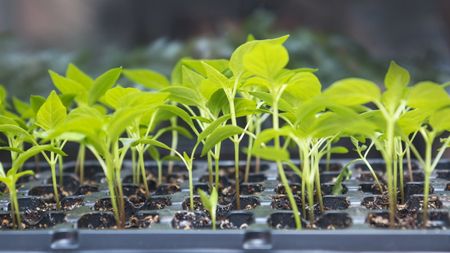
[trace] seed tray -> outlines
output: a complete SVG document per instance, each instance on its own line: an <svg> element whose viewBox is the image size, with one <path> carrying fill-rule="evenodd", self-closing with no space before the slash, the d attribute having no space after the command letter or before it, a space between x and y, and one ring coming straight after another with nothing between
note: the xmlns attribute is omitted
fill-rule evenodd
<svg viewBox="0 0 450 253"><path fill-rule="evenodd" d="M387 209L371 210L361 205L380 197L364 166L358 164L350 167L352 174L350 179L343 182L344 194L337 196L330 195L333 183L340 170L347 160L333 160L330 171L321 173L322 189L324 193L324 203L328 210L321 214L317 213L317 218L313 228L306 229L308 222L304 220L305 229L301 231L293 230L294 225L292 213L289 209L289 203L282 194L284 190L280 185L275 163L263 163L261 173L250 173L249 184L241 184L241 204L242 210L236 210L236 204L231 200L229 204L220 206L218 213L220 217L219 230L212 232L208 216L197 200L195 206L197 211L184 215L178 224L173 221L188 209L189 188L186 180L177 186L166 184L158 188L151 184L152 194L149 200L139 199L139 187L124 183L124 192L135 203L125 202L130 229L115 230L115 221L108 205L108 190L103 180L101 170L95 162L86 162L86 175L91 184L79 186L73 175L74 162L66 163L64 181L65 188L60 192L71 195L61 199L65 211L56 211L51 203L52 188L49 181L50 173L45 167L33 178L24 181L19 189L19 205L29 229L20 231L4 230L0 232L1 251L22 251L75 250L79 251L98 250L108 251L112 250L148 252L164 250L168 252L212 250L249 251L277 251L304 250L345 251L450 251L450 216L449 177L450 161L442 161L433 174L431 182L433 195L438 198L438 208L430 211L431 229L420 229L421 214L414 221L418 229L389 229L377 228L369 223L368 216L386 218ZM420 167L415 163L412 178L417 181L406 183L405 191L408 201L406 207L415 210L420 209L420 198L422 191ZM198 161L193 172L195 189L208 190L206 162ZM9 203L7 193L0 198L1 218L7 223ZM186 178L183 168L177 165L171 181L176 182ZM130 181L131 163L125 162L122 175L124 182ZM301 180L291 173L287 173L294 192ZM379 160L371 160L373 167L381 176L384 164ZM222 170L232 172L233 162L222 162ZM225 174L221 175L222 184L233 184L233 179ZM201 217L200 222L191 222L188 218ZM155 172L154 164L148 162L149 171ZM28 242L17 245L19 239ZM25 217L31 217L29 223ZM42 211L33 212L36 208Z"/></svg>

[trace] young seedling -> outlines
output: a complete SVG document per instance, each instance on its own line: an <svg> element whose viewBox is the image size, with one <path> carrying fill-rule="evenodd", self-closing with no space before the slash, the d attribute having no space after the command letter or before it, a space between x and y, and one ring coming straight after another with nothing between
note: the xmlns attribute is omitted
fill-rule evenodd
<svg viewBox="0 0 450 253"><path fill-rule="evenodd" d="M36 135L40 137L49 142L49 145L58 149L62 150L67 142L67 141L60 137L56 138L46 138L49 134L57 129L66 120L67 114L66 107L62 103L55 91L52 91L46 100L37 113L36 118L36 124L43 131L41 132L36 131ZM42 154L49 165L51 170L53 190L57 208L60 209L60 199L59 195L56 171L56 164L62 161L62 156L57 153L49 151L49 156L44 153ZM62 163L58 164L62 167ZM60 167L60 174L62 170Z"/></svg>
<svg viewBox="0 0 450 253"><path fill-rule="evenodd" d="M424 180L423 221L423 226L426 227L428 219L428 201L431 175L445 151L449 147L450 141L450 137L445 137L441 139L441 145L433 159L433 145L438 137L442 136L450 130L450 110L448 107L450 104L450 98L444 87L438 84L431 82L422 82L411 87L407 100L407 105L413 109L405 113L399 120L399 127L403 135L407 147L411 149L423 168L425 176ZM412 141L417 133L421 135L425 143L425 147L424 154L419 152Z"/></svg>
<svg viewBox="0 0 450 253"><path fill-rule="evenodd" d="M212 226L213 230L216 230L216 213L218 202L218 194L217 190L214 186L209 197L205 192L200 189L199 190L198 192L200 196L201 201L206 210L208 211L211 217Z"/></svg>
<svg viewBox="0 0 450 253"><path fill-rule="evenodd" d="M47 145L43 145L39 146L35 146L25 151L11 151L19 154L13 158L11 167L6 173L2 163L0 163L0 181L5 184L9 191L10 198L11 216L16 227L20 229L22 226L20 211L17 196L16 183L21 177L26 176L34 175L34 172L30 170L19 171L22 167L22 166L28 159L45 151L56 153L61 156L65 156L65 153L51 146ZM10 128L10 132L17 131L17 129ZM0 127L4 127L5 125L0 126Z"/></svg>
<svg viewBox="0 0 450 253"><path fill-rule="evenodd" d="M380 152L386 164L387 183L389 196L389 214L390 227L394 226L397 201L397 176L397 169L395 164L395 160L397 155L395 149L395 141L397 137L400 137L395 130L399 119L406 109L406 99L407 87L410 78L408 72L393 62L392 62L385 77L384 83L386 90L381 94L380 88L374 83L367 80L355 78L351 78L338 81L331 85L326 93L329 100L342 105L351 106L357 106L372 102L379 109L366 113L368 120L374 121L374 124L378 124L378 130L367 136L372 139L376 147Z"/></svg>
<svg viewBox="0 0 450 253"><path fill-rule="evenodd" d="M62 76L50 70L49 73L55 87L61 92L62 96L73 97L78 107L89 106L97 106L100 99L105 93L108 90L114 86L119 78L123 68L112 68L95 79L92 78L73 64L69 64L66 72L66 76ZM76 169L79 173L80 180L81 184L84 180L84 164L86 148L85 149L86 144L80 140L76 164ZM61 167L60 176L62 176L62 165Z"/></svg>

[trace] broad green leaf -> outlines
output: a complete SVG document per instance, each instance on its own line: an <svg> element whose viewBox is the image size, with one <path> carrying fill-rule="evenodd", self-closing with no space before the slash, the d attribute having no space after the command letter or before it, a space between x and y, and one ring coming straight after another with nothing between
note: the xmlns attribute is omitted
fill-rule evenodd
<svg viewBox="0 0 450 253"><path fill-rule="evenodd" d="M223 126L220 126L215 129L207 138L203 146L202 153L201 151L201 156L204 156L208 152L217 144L231 137L232 136L240 134L244 131L243 129L237 126L227 125Z"/></svg>
<svg viewBox="0 0 450 253"><path fill-rule="evenodd" d="M450 99L448 94L443 87L438 84L431 82L420 82L411 88L408 96L407 101L408 106L425 110L434 110L446 106L450 105Z"/></svg>
<svg viewBox="0 0 450 253"><path fill-rule="evenodd" d="M31 118L35 115L34 114L32 107L28 104L15 97L13 97L13 103L15 110L19 113L21 117L25 119Z"/></svg>
<svg viewBox="0 0 450 253"><path fill-rule="evenodd" d="M221 73L224 73L228 68L228 60L222 59L203 59L199 60L193 59L184 59L182 62L183 67L188 68L204 77L208 76L207 75L207 72L203 65L203 63L205 63L209 65Z"/></svg>
<svg viewBox="0 0 450 253"><path fill-rule="evenodd" d="M450 108L447 108L437 111L430 116L429 122L433 129L434 130L438 132L445 131L450 131Z"/></svg>
<svg viewBox="0 0 450 253"><path fill-rule="evenodd" d="M162 105L158 107L159 110L169 112L174 115L181 119L193 129L195 129L194 123L188 113L176 106L172 105Z"/></svg>
<svg viewBox="0 0 450 253"><path fill-rule="evenodd" d="M118 68L114 68L106 72L98 77L94 82L90 90L89 89L88 100L89 105L93 105L95 103L105 94L107 90L113 87L116 83L121 74L122 70L121 66Z"/></svg>
<svg viewBox="0 0 450 253"><path fill-rule="evenodd" d="M182 64L181 70L181 74L182 78L181 83L183 86L187 86L193 89L197 89L198 85L203 81L206 79L206 76L207 75L203 76L197 72L183 65Z"/></svg>
<svg viewBox="0 0 450 253"><path fill-rule="evenodd" d="M259 43L252 48L243 58L243 65L246 70L251 73L258 76L268 79L274 78L287 64L289 60L289 56L287 51L285 47L279 44L265 43Z"/></svg>
<svg viewBox="0 0 450 253"><path fill-rule="evenodd" d="M179 103L189 106L197 106L202 105L202 104L204 100L196 91L190 88L181 86L169 86L169 87L162 89L161 92L167 92L170 94L169 97L170 100Z"/></svg>
<svg viewBox="0 0 450 253"><path fill-rule="evenodd" d="M150 70L146 69L125 69L123 72L126 77L132 81L145 87L149 89L161 89L170 85L170 84L167 78L161 74L160 74L155 71Z"/></svg>
<svg viewBox="0 0 450 253"><path fill-rule="evenodd" d="M254 157L259 157L266 160L275 161L288 161L290 158L289 153L287 150L280 148L276 148L272 146L260 147L262 146L255 146L252 150L252 155L256 156Z"/></svg>
<svg viewBox="0 0 450 253"><path fill-rule="evenodd" d="M343 105L350 105L348 106L365 104L366 103L376 101L380 98L380 90L378 86L374 83L370 81L364 79L354 78L348 78L336 82L332 84L329 88L325 90L324 94L327 99L331 102Z"/></svg>
<svg viewBox="0 0 450 253"><path fill-rule="evenodd" d="M133 120L136 120L146 112L147 108L124 107L118 110L113 114L109 120L108 124L106 126L108 137L112 140L117 140Z"/></svg>
<svg viewBox="0 0 450 253"><path fill-rule="evenodd" d="M0 132L1 132L8 136L23 136L31 139L32 137L32 135L24 129L16 125L12 124L0 124Z"/></svg>
<svg viewBox="0 0 450 253"><path fill-rule="evenodd" d="M203 141L205 139L216 129L229 119L230 119L230 115L228 114L226 114L213 121L213 122L200 133L197 139L197 143L199 143Z"/></svg>
<svg viewBox="0 0 450 253"><path fill-rule="evenodd" d="M321 94L321 84L319 80L313 73L307 72L299 72L292 77L289 81L285 92L291 95L295 98L301 101L305 101Z"/></svg>
<svg viewBox="0 0 450 253"><path fill-rule="evenodd" d="M216 90L220 88L227 89L231 89L233 88L233 84L228 80L228 78L212 66L205 62L202 62L203 65L207 74L207 79L205 80L209 85L216 86ZM213 91L214 89L210 90L209 91L209 92ZM212 95L213 92L209 94Z"/></svg>
<svg viewBox="0 0 450 253"><path fill-rule="evenodd" d="M44 97L36 95L32 95L31 97L30 95L30 106L31 106L34 113L34 114L38 114L37 113L42 105L43 104L45 103L46 99Z"/></svg>
<svg viewBox="0 0 450 253"><path fill-rule="evenodd" d="M266 143L278 136L278 137L282 136L286 136L290 134L292 132L292 128L286 126L277 130L272 128L265 129L258 134L255 140L254 145L255 146L260 146L264 143Z"/></svg>
<svg viewBox="0 0 450 253"><path fill-rule="evenodd" d="M272 39L264 40L255 40L247 42L238 47L232 54L230 60L229 65L230 69L233 73L236 76L243 73L245 69L244 68L244 59L245 55L249 52L259 43L269 43L279 45L283 44L287 39L288 39L289 35L286 35L281 37Z"/></svg>
<svg viewBox="0 0 450 253"><path fill-rule="evenodd" d="M266 92L262 92L256 91L254 92L249 92L251 95L265 102L266 105L272 106L273 104L273 98L272 94ZM291 112L295 109L287 103L283 98L281 98L278 103L279 110L283 111L287 111Z"/></svg>
<svg viewBox="0 0 450 253"><path fill-rule="evenodd" d="M51 146L52 145L37 145L39 146L34 146L27 150L19 154L15 161L13 162L12 167L8 172L7 175L12 175L16 173L22 166L27 160L41 153L46 151L48 152L52 152L58 155L62 156L66 156L66 154L61 150Z"/></svg>
<svg viewBox="0 0 450 253"><path fill-rule="evenodd" d="M42 128L47 131L55 129L59 125L65 120L67 115L66 108L62 103L55 91L52 91L49 96L45 102L40 108L37 114L36 119L36 123Z"/></svg>
<svg viewBox="0 0 450 253"><path fill-rule="evenodd" d="M215 116L217 117L224 110L230 111L229 110L229 104L228 99L223 89L220 89L215 92L211 96L206 105L207 109Z"/></svg>
<svg viewBox="0 0 450 253"><path fill-rule="evenodd" d="M90 89L92 86L94 82L94 81L91 77L74 65L75 64L70 63L66 71L66 77L75 81L82 85L86 90L86 91Z"/></svg>
<svg viewBox="0 0 450 253"><path fill-rule="evenodd" d="M101 101L110 107L114 109L117 109L123 106L127 96L131 94L136 94L141 92L141 91L135 88L125 88L121 86L116 86L116 87L109 89L101 99Z"/></svg>
<svg viewBox="0 0 450 253"><path fill-rule="evenodd" d="M71 94L76 96L77 98L77 102L81 102L82 103L86 101L87 95L87 89L82 85L76 81L62 76L53 71L49 70L49 73L55 87L63 94Z"/></svg>
<svg viewBox="0 0 450 253"><path fill-rule="evenodd" d="M394 87L406 87L408 84L410 80L410 76L408 71L395 63L394 61L391 61L389 68L385 77L385 86L388 90Z"/></svg>
<svg viewBox="0 0 450 253"><path fill-rule="evenodd" d="M419 130L425 122L425 121L430 115L430 111L429 111L417 109L409 111L408 111L402 114L397 122L398 127L401 132L404 136L408 136L410 134Z"/></svg>

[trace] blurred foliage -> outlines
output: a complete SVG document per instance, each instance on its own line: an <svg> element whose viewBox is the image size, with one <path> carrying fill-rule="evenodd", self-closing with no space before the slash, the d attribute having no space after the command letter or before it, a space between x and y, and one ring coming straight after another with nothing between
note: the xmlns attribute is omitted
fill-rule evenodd
<svg viewBox="0 0 450 253"><path fill-rule="evenodd" d="M359 45L350 39L340 35L319 33L303 28L291 30L281 30L275 26L275 16L266 11L255 11L245 22L226 25L220 34L204 36L195 36L186 41L175 41L161 38L145 46L129 49L111 45L99 48L82 50L75 52L66 52L58 49L34 50L23 50L27 48L14 39L7 36L0 37L0 82L6 86L10 94L24 99L31 94L38 94L45 95L51 88L50 80L47 70L51 69L62 74L67 66L71 61L90 74L95 75L111 67L120 66L131 68L150 68L165 74L169 75L172 68L181 57L205 58L216 58L229 57L233 49L244 41L248 34L252 34L257 38L268 38L286 34L290 34L290 38L286 44L290 54L290 66L295 67L310 67L319 69L317 74L325 87L335 80L350 76L362 77L381 82L389 60L381 62L372 57ZM432 57L426 60L418 60L403 64L412 72L416 80L432 77L434 81L442 82L448 81L449 73L441 71L436 60Z"/></svg>

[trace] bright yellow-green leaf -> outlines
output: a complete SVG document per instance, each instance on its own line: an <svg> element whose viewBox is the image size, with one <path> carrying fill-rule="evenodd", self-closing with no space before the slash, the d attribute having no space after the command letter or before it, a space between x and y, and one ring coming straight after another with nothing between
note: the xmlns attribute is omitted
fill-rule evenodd
<svg viewBox="0 0 450 253"><path fill-rule="evenodd" d="M391 61L389 68L385 77L385 85L387 89L391 89L391 88L400 86L401 87L406 87L408 84L410 80L410 76L408 71L394 62L395 61Z"/></svg>
<svg viewBox="0 0 450 253"><path fill-rule="evenodd" d="M110 107L114 109L118 109L120 107L124 104L124 100L128 95L133 94L140 93L141 91L135 88L125 88L121 86L117 86L108 90L105 94L101 99L101 101Z"/></svg>
<svg viewBox="0 0 450 253"><path fill-rule="evenodd" d="M336 82L331 85L324 93L325 97L330 101L342 105L350 105L348 106L364 104L370 102L377 101L380 97L380 90L378 86L374 83L370 81L364 79L354 78L348 78Z"/></svg>
<svg viewBox="0 0 450 253"><path fill-rule="evenodd" d="M241 134L244 130L241 128L237 126L230 125L226 125L224 126L220 126L215 129L214 130L207 138L204 144L201 154L201 156L204 156L208 152L217 144L231 137L232 136Z"/></svg>
<svg viewBox="0 0 450 253"><path fill-rule="evenodd" d="M407 103L409 107L418 108L424 110L433 110L444 107L450 105L450 98L448 94L444 88L440 85L432 82L421 82L413 86L410 90L409 94L407 98Z"/></svg>
<svg viewBox="0 0 450 253"><path fill-rule="evenodd" d="M94 83L89 91L88 97L88 101L89 105L92 105L105 94L107 90L113 87L116 83L121 74L122 70L121 66L118 68L114 68L106 72L98 77L94 82Z"/></svg>
<svg viewBox="0 0 450 253"><path fill-rule="evenodd" d="M49 69L49 73L55 87L63 94L71 94L76 96L77 98L77 102L81 103L86 102L87 98L87 94L88 90L81 84L76 81L69 78L64 77L50 70Z"/></svg>
<svg viewBox="0 0 450 253"><path fill-rule="evenodd" d="M321 94L321 84L319 80L313 73L309 72L299 72L292 77L289 81L285 92L288 93L297 99L301 101L305 101Z"/></svg>
<svg viewBox="0 0 450 253"><path fill-rule="evenodd" d="M154 71L146 69L127 69L123 71L123 72L126 77L132 81L145 87L149 89L160 89L169 86L170 84L167 78L161 74L158 73Z"/></svg>
<svg viewBox="0 0 450 253"><path fill-rule="evenodd" d="M438 132L443 131L450 131L450 108L446 108L433 113L430 117L429 122L433 129L434 130Z"/></svg>
<svg viewBox="0 0 450 253"><path fill-rule="evenodd" d="M285 149L272 147L272 146L261 147L259 146L255 146L252 150L251 152L253 156L259 157L265 160L276 161L288 161L290 158L288 151Z"/></svg>
<svg viewBox="0 0 450 253"><path fill-rule="evenodd" d="M262 43L269 43L279 45L281 45L288 39L289 35L286 35L281 37L272 39L264 40L255 40L249 41L243 44L236 49L232 54L230 60L229 66L234 75L242 74L245 71L244 66L244 59L245 55L253 49L257 44Z"/></svg>
<svg viewBox="0 0 450 253"><path fill-rule="evenodd" d="M287 51L285 47L279 44L265 43L259 43L252 48L243 58L243 65L246 70L251 73L258 76L268 79L274 78L287 64L289 60L289 56Z"/></svg>
<svg viewBox="0 0 450 253"><path fill-rule="evenodd" d="M66 108L62 103L55 91L52 91L49 96L45 102L40 108L37 114L36 119L38 125L42 128L47 131L54 129L65 120L67 115Z"/></svg>
<svg viewBox="0 0 450 253"><path fill-rule="evenodd" d="M89 90L92 86L94 82L94 80L88 75L74 65L75 64L70 63L66 71L66 77L75 81L82 85L87 90Z"/></svg>

